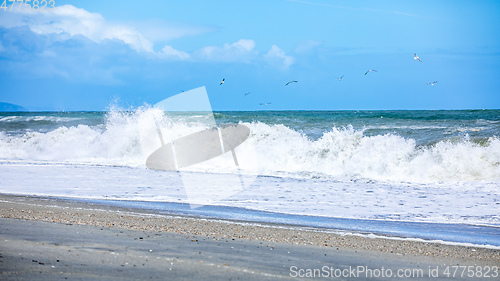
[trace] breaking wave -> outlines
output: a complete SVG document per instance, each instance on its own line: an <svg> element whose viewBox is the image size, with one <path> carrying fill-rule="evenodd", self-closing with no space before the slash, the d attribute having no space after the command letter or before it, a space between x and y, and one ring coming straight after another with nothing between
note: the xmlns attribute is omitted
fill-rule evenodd
<svg viewBox="0 0 500 281"><path fill-rule="evenodd" d="M445 139L425 145L418 144L415 140L395 134L366 135L363 130L356 130L352 126L334 127L323 132L321 137L313 139L299 131L290 128L282 124L267 124L259 122L243 123L251 129L250 138L245 142L254 149L246 150L244 145L236 151L245 160L245 154L255 153L259 169L258 173L262 175L347 180L365 180L411 182L475 182L479 181L500 182L500 139L496 135L477 143L466 136L450 139ZM0 158L8 160L14 159L55 161L111 165L120 165L145 168L146 158L161 145L156 124L161 128L162 135L167 142L209 127L206 121L208 117L203 115L189 116L166 117L161 110L150 108L142 108L135 111L125 111L113 110L106 114L104 122L98 125L71 125L63 124L55 129L47 132L28 131L21 134L8 134L0 131ZM203 165L195 169L202 172L214 172L213 167ZM224 168L234 165L230 160L219 168ZM13 122L14 117L5 117L2 122ZM68 120L50 118L52 122L63 122ZM36 118L25 122L40 120Z"/></svg>

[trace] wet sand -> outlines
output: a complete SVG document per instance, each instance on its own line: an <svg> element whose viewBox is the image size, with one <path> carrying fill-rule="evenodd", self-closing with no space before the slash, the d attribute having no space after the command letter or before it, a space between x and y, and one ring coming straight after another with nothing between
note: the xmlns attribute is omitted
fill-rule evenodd
<svg viewBox="0 0 500 281"><path fill-rule="evenodd" d="M397 274L423 274L424 278L437 272L439 278L450 280L453 276L445 274L446 268L452 266L474 266L475 270L491 268L500 265L500 250L449 245L436 243L335 234L322 229L307 229L286 225L260 224L160 215L143 210L115 207L47 198L5 195L0 195L0 280L97 280L144 280L148 279L173 280L261 280L294 279L298 277L333 277L336 273L347 279L365 279L391 273L393 279L406 278ZM457 280L461 277L455 273Z"/></svg>

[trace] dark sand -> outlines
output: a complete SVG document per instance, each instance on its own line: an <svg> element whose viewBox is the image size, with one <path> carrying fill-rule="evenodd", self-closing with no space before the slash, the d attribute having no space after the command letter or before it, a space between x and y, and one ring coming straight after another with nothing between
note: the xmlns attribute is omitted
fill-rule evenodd
<svg viewBox="0 0 500 281"><path fill-rule="evenodd" d="M6 195L0 195L0 280L100 280L264 280L297 279L293 276L332 278L337 273L344 279L365 279L369 276L387 280L406 279L404 275L417 279L428 279L429 275L438 274L439 279L451 280L466 277L470 268L476 274L489 270L489 280L499 280L500 250L439 244L435 243L363 237L354 235L340 235L312 229L307 230L285 225L257 224L159 215L147 211L44 198ZM464 272L459 266L468 266Z"/></svg>

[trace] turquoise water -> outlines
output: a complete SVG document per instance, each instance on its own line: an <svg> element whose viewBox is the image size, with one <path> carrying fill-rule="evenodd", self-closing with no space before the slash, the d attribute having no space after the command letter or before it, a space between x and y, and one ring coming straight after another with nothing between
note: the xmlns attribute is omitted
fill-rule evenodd
<svg viewBox="0 0 500 281"><path fill-rule="evenodd" d="M432 143L444 139L467 136L478 142L500 135L500 110L421 110L417 111L227 111L215 113L216 123L243 123L261 122L270 125L281 124L294 130L305 134L313 139L317 139L334 127L338 128L351 126L356 130L362 130L365 136L392 134L416 140L420 144ZM31 131L42 132L48 132L62 126L69 127L83 125L99 128L104 128L110 112L0 112L0 132L8 134L20 134Z"/></svg>
<svg viewBox="0 0 500 281"><path fill-rule="evenodd" d="M486 181L500 182L500 110L426 110L419 111L227 111L214 113L215 121L220 124L229 123L243 123L250 128L251 134L249 139L266 159L260 162L260 172L266 175L284 175L346 179L386 180L428 182ZM158 148L150 142L158 140L155 124L161 126L164 137L180 137L206 128L211 115L206 113L172 113L166 116L161 110L145 107L133 111L85 112L0 112L0 158L9 159L73 161L77 163L112 164L138 166L144 166L146 155Z"/></svg>
<svg viewBox="0 0 500 281"><path fill-rule="evenodd" d="M365 136L371 136L389 134L395 134L407 138L413 139L422 144L435 142L444 139L468 136L479 142L494 136L500 136L500 110L444 110L440 111L270 111L248 112L221 112L216 115L216 120L223 123L239 120L243 122L262 122L270 125L277 124L282 124L296 131L304 133L314 139L321 137L324 132L328 132L334 127L347 127L351 126L356 130L362 130Z"/></svg>

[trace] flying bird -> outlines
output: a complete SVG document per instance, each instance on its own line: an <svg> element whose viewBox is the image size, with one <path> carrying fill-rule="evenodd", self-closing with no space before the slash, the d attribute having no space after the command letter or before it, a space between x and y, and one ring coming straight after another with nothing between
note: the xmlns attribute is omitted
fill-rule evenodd
<svg viewBox="0 0 500 281"><path fill-rule="evenodd" d="M266 106L272 103L270 102L266 103L260 103L260 105L262 105Z"/></svg>
<svg viewBox="0 0 500 281"><path fill-rule="evenodd" d="M225 80L225 79L224 77L220 83L220 85L224 84Z"/></svg>
<svg viewBox="0 0 500 281"><path fill-rule="evenodd" d="M341 77L336 77L340 82L344 76L343 74Z"/></svg>
<svg viewBox="0 0 500 281"><path fill-rule="evenodd" d="M416 53L414 53L414 59L419 61L422 62L422 60L418 57Z"/></svg>
<svg viewBox="0 0 500 281"><path fill-rule="evenodd" d="M363 74L366 75L370 72L372 71L377 72L376 70L372 69L371 69L367 71Z"/></svg>
<svg viewBox="0 0 500 281"><path fill-rule="evenodd" d="M295 81L290 81L286 83L286 87L287 86L292 83L297 82L299 81L297 81L293 80Z"/></svg>
<svg viewBox="0 0 500 281"><path fill-rule="evenodd" d="M439 81L434 81L432 82L428 82L427 85L432 85L432 86Z"/></svg>
<svg viewBox="0 0 500 281"><path fill-rule="evenodd" d="M250 92L248 92L243 95L246 96L250 94Z"/></svg>

